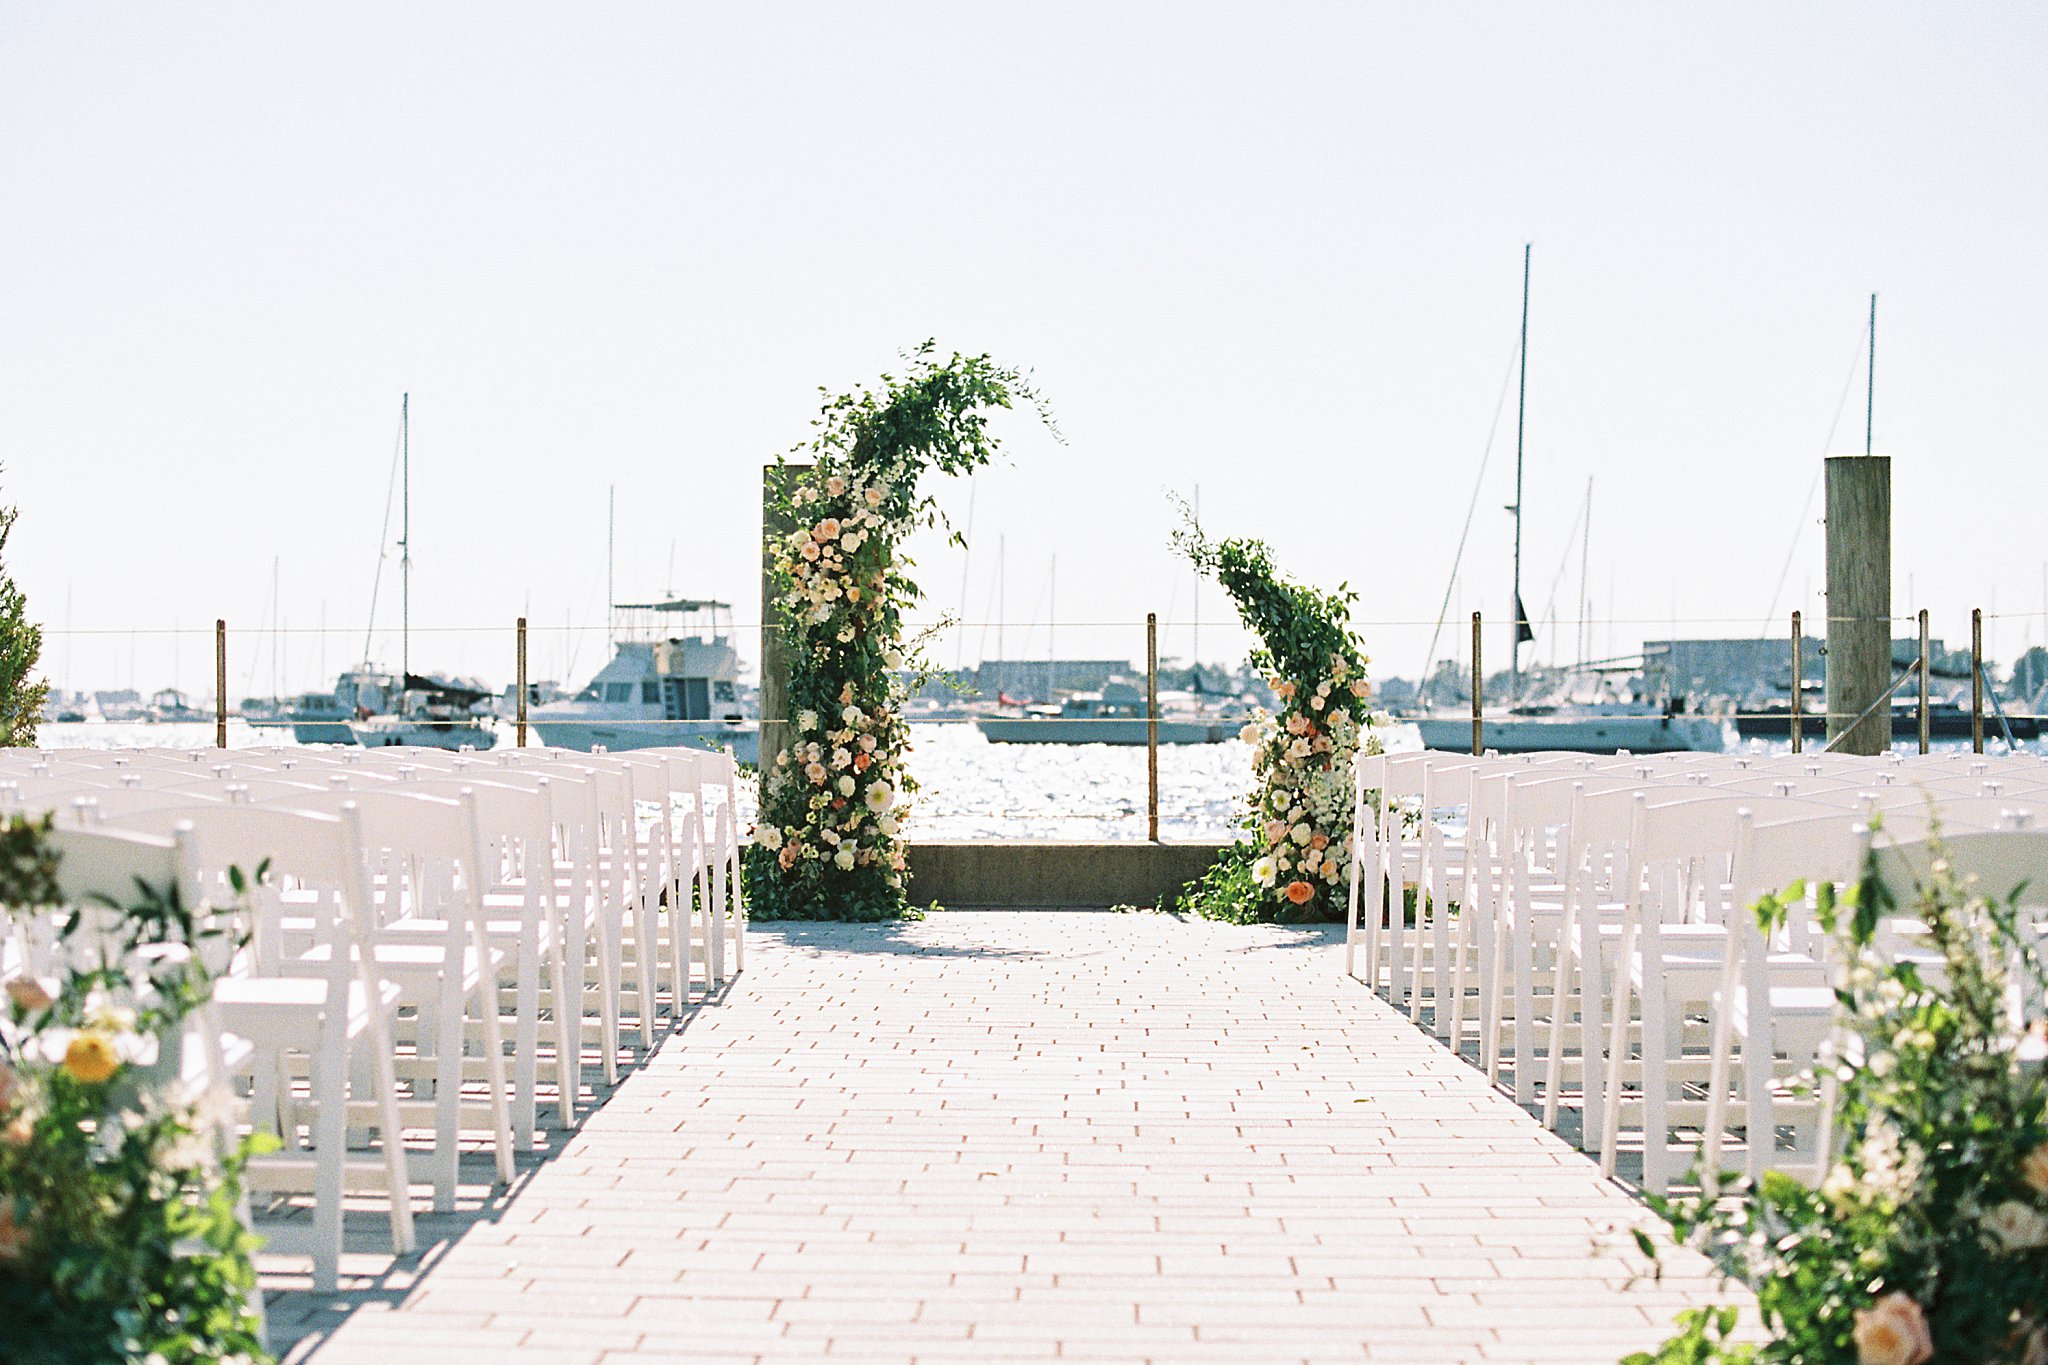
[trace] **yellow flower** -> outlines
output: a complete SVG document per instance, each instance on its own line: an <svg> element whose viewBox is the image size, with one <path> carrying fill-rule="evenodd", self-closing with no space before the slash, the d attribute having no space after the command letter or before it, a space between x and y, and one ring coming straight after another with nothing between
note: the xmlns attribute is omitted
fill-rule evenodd
<svg viewBox="0 0 2048 1365"><path fill-rule="evenodd" d="M85 1031L76 1035L67 1046L63 1062L64 1069L75 1079L86 1084L97 1084L105 1082L115 1074L120 1064L111 1038L99 1032Z"/></svg>

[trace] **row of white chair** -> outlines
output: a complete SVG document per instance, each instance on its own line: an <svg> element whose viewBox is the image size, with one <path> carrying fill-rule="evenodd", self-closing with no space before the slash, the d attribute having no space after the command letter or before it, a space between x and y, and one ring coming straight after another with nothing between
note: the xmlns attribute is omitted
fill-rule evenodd
<svg viewBox="0 0 2048 1365"><path fill-rule="evenodd" d="M387 1203L395 1250L412 1246L405 1130L432 1131L428 1170L436 1209L453 1208L463 1135L489 1141L500 1180L511 1179L513 1149L535 1142L543 1067L554 1084L553 1122L574 1122L587 1047L594 1037L605 1081L616 1081L622 1044L652 1048L661 1012L679 1020L699 982L707 999L743 964L745 908L740 891L736 774L729 756L693 750L645 750L614 755L535 750L279 750L22 752L0 755L0 809L53 813L76 849L126 837L166 839L182 861L176 883L227 920L248 945L226 968L208 1018L251 1125L278 1135L285 1149L251 1165L252 1187L314 1194L316 1287L335 1286L344 1193L374 1190ZM0 974L49 971L53 936L24 921L0 955ZM230 868L252 877L261 864L271 875L246 899L231 893Z"/></svg>
<svg viewBox="0 0 2048 1365"><path fill-rule="evenodd" d="M1641 1135L1643 1186L1664 1192L1689 1154L1671 1143L1681 1129L1699 1130L1706 1155L1719 1162L1728 1132L1743 1130L1753 1173L1770 1164L1818 1179L1823 1106L1787 1088L1788 1077L1811 1067L1834 1019L1826 944L1811 929L1812 892L1768 941L1756 931L1750 907L1792 881L1845 887L1859 876L1867 828L1881 824L1890 840L1923 839L1937 823L1949 833L2026 829L2036 800L2048 811L2048 767L2037 756L1846 759L1835 756L1470 756L1425 753L1375 756L1358 764L1357 837L1345 966L1478 1065L1554 1128L1576 1116L1582 1145L1614 1173L1624 1137Z"/></svg>

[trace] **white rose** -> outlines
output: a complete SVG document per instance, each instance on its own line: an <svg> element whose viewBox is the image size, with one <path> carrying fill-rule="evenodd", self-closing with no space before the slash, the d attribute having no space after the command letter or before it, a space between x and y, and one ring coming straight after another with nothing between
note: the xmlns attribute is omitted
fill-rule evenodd
<svg viewBox="0 0 2048 1365"><path fill-rule="evenodd" d="M1241 729L1239 737L1242 742L1252 745L1260 741L1260 730L1256 722L1249 722Z"/></svg>
<svg viewBox="0 0 2048 1365"><path fill-rule="evenodd" d="M2031 1205L2009 1199L1993 1208L1984 1220L1986 1230L2000 1247L2007 1251L2029 1250L2048 1246L2048 1217Z"/></svg>
<svg viewBox="0 0 2048 1365"><path fill-rule="evenodd" d="M799 730L804 731L816 730L818 723L818 716L815 711L806 709L799 712L796 722Z"/></svg>
<svg viewBox="0 0 2048 1365"><path fill-rule="evenodd" d="M761 826L756 830L755 841L771 851L779 850L783 841L782 833L779 827L771 824Z"/></svg>
<svg viewBox="0 0 2048 1365"><path fill-rule="evenodd" d="M852 705L846 705L841 712L841 719L843 724L850 727L859 725L864 721L865 715L859 707Z"/></svg>
<svg viewBox="0 0 2048 1365"><path fill-rule="evenodd" d="M856 785L854 778L850 775L843 775L838 780L837 786L841 795L849 797L853 795Z"/></svg>
<svg viewBox="0 0 2048 1365"><path fill-rule="evenodd" d="M853 849L842 847L834 854L833 863L841 870L852 870L855 865L855 855Z"/></svg>
<svg viewBox="0 0 2048 1365"><path fill-rule="evenodd" d="M1307 845L1313 836L1313 832L1309 824L1304 821L1293 826L1290 836L1297 845Z"/></svg>
<svg viewBox="0 0 2048 1365"><path fill-rule="evenodd" d="M901 670L904 666L905 660L903 654L899 650L891 649L884 652L884 662L886 667L891 670Z"/></svg>
<svg viewBox="0 0 2048 1365"><path fill-rule="evenodd" d="M900 828L898 820L891 814L883 813L877 821L877 829L885 837L894 839Z"/></svg>

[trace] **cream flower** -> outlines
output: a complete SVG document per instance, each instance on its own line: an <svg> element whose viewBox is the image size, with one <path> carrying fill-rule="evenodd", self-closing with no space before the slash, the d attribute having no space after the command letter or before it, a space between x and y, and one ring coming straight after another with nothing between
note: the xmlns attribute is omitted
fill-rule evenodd
<svg viewBox="0 0 2048 1365"><path fill-rule="evenodd" d="M855 779L850 775L843 775L838 779L837 788L841 796L849 797L853 795L856 787Z"/></svg>
<svg viewBox="0 0 2048 1365"><path fill-rule="evenodd" d="M878 507L883 499L883 494L879 488L871 487L865 490L864 498L869 507Z"/></svg>
<svg viewBox="0 0 2048 1365"><path fill-rule="evenodd" d="M838 518L827 517L820 520L814 527L812 533L815 540L822 542L837 539L842 529Z"/></svg>
<svg viewBox="0 0 2048 1365"><path fill-rule="evenodd" d="M2048 1217L2029 1204L2010 1199L1994 1207L1984 1219L1985 1229L2002 1249L2009 1252L2037 1249L2048 1245Z"/></svg>
<svg viewBox="0 0 2048 1365"><path fill-rule="evenodd" d="M773 852L782 846L783 838L780 828L772 823L758 826L754 836L755 842Z"/></svg>
<svg viewBox="0 0 2048 1365"><path fill-rule="evenodd" d="M873 783L868 789L864 797L867 807L878 815L891 809L894 803L896 794L892 786L887 781Z"/></svg>
<svg viewBox="0 0 2048 1365"><path fill-rule="evenodd" d="M813 761L806 766L806 775L813 785L823 786L829 776L827 769L819 762Z"/></svg>
<svg viewBox="0 0 2048 1365"><path fill-rule="evenodd" d="M844 871L850 871L855 865L855 854L853 850L842 846L833 856L834 865Z"/></svg>
<svg viewBox="0 0 2048 1365"><path fill-rule="evenodd" d="M899 823L893 814L883 813L877 821L876 826L879 832L886 838L895 838L900 828Z"/></svg>
<svg viewBox="0 0 2048 1365"><path fill-rule="evenodd" d="M1877 1301L1872 1307L1855 1312L1852 1335L1860 1365L1923 1365L1933 1356L1933 1342L1923 1311L1915 1301L1902 1292L1894 1292Z"/></svg>
<svg viewBox="0 0 2048 1365"><path fill-rule="evenodd" d="M1264 887L1271 887L1277 879L1277 867L1274 859L1270 857L1261 857L1253 862L1251 872L1255 882Z"/></svg>
<svg viewBox="0 0 2048 1365"><path fill-rule="evenodd" d="M846 482L841 476L833 475L826 480L826 491L829 496L836 497L843 495L846 489Z"/></svg>
<svg viewBox="0 0 2048 1365"><path fill-rule="evenodd" d="M817 728L819 720L818 714L815 710L806 709L800 711L797 717L797 727L803 731L811 731Z"/></svg>

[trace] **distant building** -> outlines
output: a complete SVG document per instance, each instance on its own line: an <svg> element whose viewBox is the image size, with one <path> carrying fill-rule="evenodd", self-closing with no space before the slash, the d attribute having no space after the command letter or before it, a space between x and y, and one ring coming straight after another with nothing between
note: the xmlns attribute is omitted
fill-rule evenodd
<svg viewBox="0 0 2048 1365"><path fill-rule="evenodd" d="M1049 700L1052 692L1099 690L1111 676L1143 673L1128 660L1040 660L984 660L976 671L976 683L983 697L993 698L1000 692L1019 699Z"/></svg>
<svg viewBox="0 0 2048 1365"><path fill-rule="evenodd" d="M1660 674L1675 695L1744 697L1756 693L1787 693L1790 687L1790 637L1777 638L1654 640L1644 642L1644 672L1661 688ZM1823 682L1825 671L1824 641L1810 635L1802 637L1802 676L1809 685ZM1918 656L1918 638L1894 639L1892 652L1895 668L1904 669ZM1945 652L1940 640L1930 640L1930 650L1938 664Z"/></svg>

